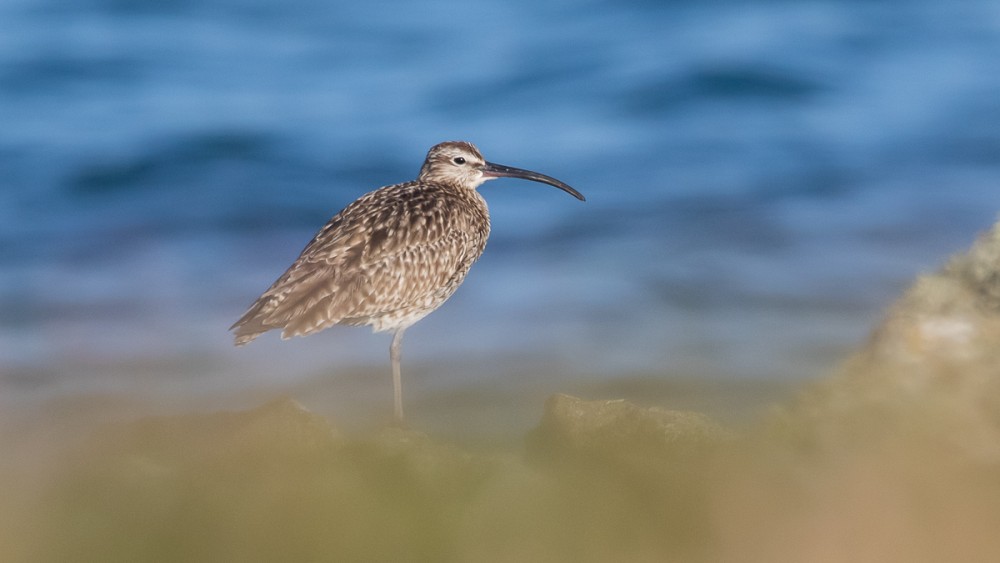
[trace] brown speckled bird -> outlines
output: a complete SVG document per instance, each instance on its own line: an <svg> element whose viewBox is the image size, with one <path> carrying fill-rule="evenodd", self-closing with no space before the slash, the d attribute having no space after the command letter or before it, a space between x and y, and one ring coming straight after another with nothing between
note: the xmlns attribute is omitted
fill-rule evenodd
<svg viewBox="0 0 1000 563"><path fill-rule="evenodd" d="M582 201L584 196L563 182L543 174L487 162L475 146L467 142L444 142L431 148L416 180L380 188L361 197L332 218L313 238L293 264L265 291L233 326L236 346L244 345L270 329L282 329L281 339L312 334L336 324L372 326L375 332L393 331L390 353L393 373L395 422L403 423L400 359L400 345L404 330L437 308L454 293L484 249L491 229L487 204L475 189L486 181L502 177L520 178L549 184L567 192Z"/></svg>

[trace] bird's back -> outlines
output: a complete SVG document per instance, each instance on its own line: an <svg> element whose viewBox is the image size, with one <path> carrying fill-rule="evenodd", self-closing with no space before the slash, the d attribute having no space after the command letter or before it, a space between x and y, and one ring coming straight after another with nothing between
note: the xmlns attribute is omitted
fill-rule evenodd
<svg viewBox="0 0 1000 563"><path fill-rule="evenodd" d="M381 188L362 196L331 219L316 235L286 272L266 291L232 327L236 332L236 344L242 345L271 329L283 329L282 338L310 334L335 324L372 325L376 331L409 326L438 307L454 292L485 247L490 227L486 203L475 190L447 184L415 181Z"/></svg>

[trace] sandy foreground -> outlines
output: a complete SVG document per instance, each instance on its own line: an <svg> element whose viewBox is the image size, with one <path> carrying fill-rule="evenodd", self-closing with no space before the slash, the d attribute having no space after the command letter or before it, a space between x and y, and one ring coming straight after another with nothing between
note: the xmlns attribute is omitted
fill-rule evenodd
<svg viewBox="0 0 1000 563"><path fill-rule="evenodd" d="M866 344L835 373L793 391L785 387L722 382L694 391L680 383L661 387L638 383L614 396L615 387L593 388L586 399L553 393L526 432L484 431L441 431L462 422L461 411L410 429L376 428L363 431L343 428L287 397L262 397L252 408L163 414L101 396L55 406L31 416L5 417L0 437L0 561L879 561L1000 561L1000 230L998 226L936 273L919 278L891 309ZM654 389L691 395L685 408L663 408ZM726 409L754 411L751 416L727 416ZM697 408L711 397L717 409Z"/></svg>

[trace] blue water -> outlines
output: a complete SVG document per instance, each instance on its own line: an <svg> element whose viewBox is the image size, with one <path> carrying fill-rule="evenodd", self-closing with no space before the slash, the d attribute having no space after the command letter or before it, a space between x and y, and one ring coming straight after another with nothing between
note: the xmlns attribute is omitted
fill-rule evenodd
<svg viewBox="0 0 1000 563"><path fill-rule="evenodd" d="M488 250L452 301L408 332L403 351L412 389L456 389L489 381L528 386L540 378L694 377L807 379L827 371L860 342L893 299L918 273L933 269L991 225L1000 209L1000 4L994 0L866 2L852 0L688 2L362 2L209 0L8 0L0 4L0 392L6 401L110 391L190 393L287 384L364 369L387 370L387 337L342 327L284 343L272 333L237 351L226 329L292 260L326 219L365 191L415 177L427 148L441 140L470 139L490 160L555 175L587 195L585 204L543 185L504 180L482 186L495 222Z"/></svg>

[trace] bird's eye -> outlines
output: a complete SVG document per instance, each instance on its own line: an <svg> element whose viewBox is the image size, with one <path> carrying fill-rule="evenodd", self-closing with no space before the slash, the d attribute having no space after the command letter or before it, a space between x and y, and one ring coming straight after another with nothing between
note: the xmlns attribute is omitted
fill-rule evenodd
<svg viewBox="0 0 1000 563"><path fill-rule="evenodd" d="M461 165L466 163L466 159L463 157L455 157L454 159L453 157L453 162L458 165Z"/></svg>

